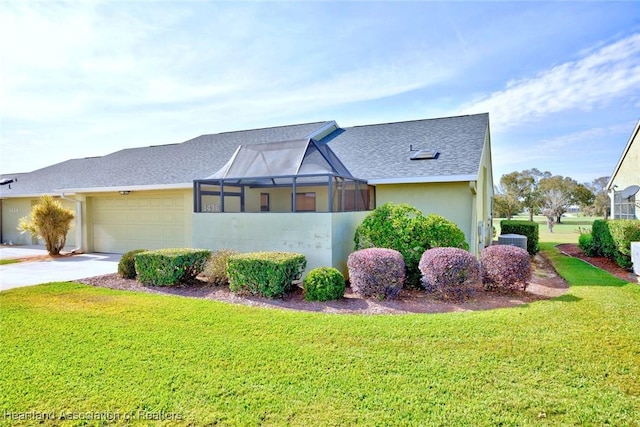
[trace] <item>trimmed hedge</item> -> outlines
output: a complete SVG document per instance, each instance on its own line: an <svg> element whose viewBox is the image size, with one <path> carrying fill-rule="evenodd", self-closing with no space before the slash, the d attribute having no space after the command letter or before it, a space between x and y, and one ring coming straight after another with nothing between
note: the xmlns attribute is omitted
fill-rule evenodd
<svg viewBox="0 0 640 427"><path fill-rule="evenodd" d="M387 298L392 299L396 297L400 293L405 281L405 269L406 265L400 252L392 249L380 248L369 248L353 252L349 256L347 261L350 283L353 292L364 297L374 297L380 300Z"/></svg>
<svg viewBox="0 0 640 427"><path fill-rule="evenodd" d="M615 245L609 229L607 220L597 219L592 223L592 244L594 248L594 256L602 256L611 257L613 254Z"/></svg>
<svg viewBox="0 0 640 427"><path fill-rule="evenodd" d="M609 229L611 235L614 243L614 247L613 258L617 264L624 268L630 268L633 264L631 257L631 242L635 242L640 241L640 220L613 220L608 221Z"/></svg>
<svg viewBox="0 0 640 427"><path fill-rule="evenodd" d="M436 214L423 215L421 211L414 207L404 203L396 204L389 202L378 207L366 216L356 230L354 238L354 251L369 248L384 248L396 250L401 253L406 265L406 284L411 287L419 288L421 275L418 265L421 257L425 250L435 247L447 246L468 249L464 234L457 225Z"/></svg>
<svg viewBox="0 0 640 427"><path fill-rule="evenodd" d="M259 296L270 298L283 297L293 286L293 282L300 278L306 266L306 258L302 254L287 252L252 252L254 253L239 254L228 257L227 264L227 270L230 290L236 293Z"/></svg>
<svg viewBox="0 0 640 427"><path fill-rule="evenodd" d="M213 252L205 265L203 273L208 282L216 286L226 286L229 282L229 278L227 272L227 261L230 256L238 254L238 251L226 249L221 249Z"/></svg>
<svg viewBox="0 0 640 427"><path fill-rule="evenodd" d="M202 249L172 248L141 252L135 256L135 269L137 273L139 281L147 285L162 286L172 286L181 283L185 283L194 279L203 271L205 265L211 254L210 250Z"/></svg>
<svg viewBox="0 0 640 427"><path fill-rule="evenodd" d="M535 255L539 250L539 226L536 222L513 220L503 220L500 222L501 228L501 234L515 234L527 236L527 252L531 255Z"/></svg>
<svg viewBox="0 0 640 427"><path fill-rule="evenodd" d="M590 233L583 233L579 235L578 246L587 256L597 256L597 249L593 243L593 235Z"/></svg>
<svg viewBox="0 0 640 427"><path fill-rule="evenodd" d="M148 250L145 249L137 249L125 253L121 258L118 264L118 275L123 278L128 279L136 279L137 275L135 268L135 255Z"/></svg>
<svg viewBox="0 0 640 427"><path fill-rule="evenodd" d="M613 260L623 268L629 268L632 266L630 245L632 241L640 241L640 220L595 220L592 225L592 230L594 253L599 256L604 256Z"/></svg>
<svg viewBox="0 0 640 427"><path fill-rule="evenodd" d="M519 247L508 245L493 245L483 249L481 253L481 261L484 287L488 290L526 290L532 274L532 269L530 256L527 251Z"/></svg>
<svg viewBox="0 0 640 427"><path fill-rule="evenodd" d="M310 271L305 278L303 284L304 298L308 301L318 301L339 300L344 296L345 288L345 279L341 272L335 268L331 267L319 267Z"/></svg>
<svg viewBox="0 0 640 427"><path fill-rule="evenodd" d="M476 291L480 290L482 285L480 265L475 256L463 249L450 247L428 249L421 257L419 265L425 290L429 292L438 293L443 299L461 300L471 295Z"/></svg>

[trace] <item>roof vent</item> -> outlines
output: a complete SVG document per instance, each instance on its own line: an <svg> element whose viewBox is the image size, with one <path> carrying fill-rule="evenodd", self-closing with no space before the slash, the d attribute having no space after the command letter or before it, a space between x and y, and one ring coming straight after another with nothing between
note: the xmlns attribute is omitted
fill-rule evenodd
<svg viewBox="0 0 640 427"><path fill-rule="evenodd" d="M430 150L426 149L428 150L419 150L415 151L415 153L411 155L410 159L413 160L421 160L436 159L438 158L440 153L438 151L434 150Z"/></svg>

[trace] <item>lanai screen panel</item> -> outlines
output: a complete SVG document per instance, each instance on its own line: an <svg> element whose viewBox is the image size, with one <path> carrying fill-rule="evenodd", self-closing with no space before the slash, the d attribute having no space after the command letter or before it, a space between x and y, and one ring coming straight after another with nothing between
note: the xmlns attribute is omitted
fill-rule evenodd
<svg viewBox="0 0 640 427"><path fill-rule="evenodd" d="M274 142L274 143L250 145L243 145L239 147L234 155L226 165L208 179L221 179L255 177L268 177L296 175L304 157L308 142L308 140L293 140L295 141Z"/></svg>

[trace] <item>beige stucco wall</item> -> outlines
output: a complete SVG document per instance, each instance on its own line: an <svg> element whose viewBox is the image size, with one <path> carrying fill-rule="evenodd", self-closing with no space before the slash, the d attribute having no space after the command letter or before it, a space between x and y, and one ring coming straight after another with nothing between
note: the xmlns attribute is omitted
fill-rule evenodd
<svg viewBox="0 0 640 427"><path fill-rule="evenodd" d="M41 240L32 238L30 233L23 233L17 230L20 218L30 215L32 207L38 203L39 198L12 198L12 199L2 199L2 243L9 243L25 245L30 245L35 244L42 245L45 243ZM77 221L74 220L67 235L66 244L67 247L76 247L76 227ZM76 204L71 201L58 199L62 202L63 207L73 211L76 215Z"/></svg>
<svg viewBox="0 0 640 427"><path fill-rule="evenodd" d="M378 206L388 202L399 203L406 203L420 210L426 215L433 213L440 215L457 224L464 233L471 250L475 247L475 228L471 223L475 223L474 208L475 199L471 191L469 182L453 183L405 184L381 185L376 186L376 198Z"/></svg>
<svg viewBox="0 0 640 427"><path fill-rule="evenodd" d="M611 181L609 184L611 187L609 195L610 197L612 216L615 211L614 195L613 191L620 192L632 185L640 185L640 139L639 124L635 129L631 139L628 143L628 149L625 147L626 152L621 153L623 157L619 160L620 164ZM635 212L636 219L640 219L640 208L636 207ZM637 193L635 197L637 203L640 199L640 193Z"/></svg>
<svg viewBox="0 0 640 427"><path fill-rule="evenodd" d="M29 233L22 234L17 228L20 218L27 216L30 214L32 203L32 199L24 198L16 198L14 199L6 199L2 200L2 235L3 243L24 244L33 244L31 236Z"/></svg>
<svg viewBox="0 0 640 427"><path fill-rule="evenodd" d="M353 237L355 229L368 212L347 212L343 213L193 213L192 247L210 249L232 249L242 252L271 251L283 251L301 253L307 258L307 272L316 267L329 266L337 268L346 276L346 258L353 249Z"/></svg>
<svg viewBox="0 0 640 427"><path fill-rule="evenodd" d="M616 190L620 191L631 185L640 185L640 133L636 133L626 154L621 163L617 173L613 179L612 183L618 186Z"/></svg>
<svg viewBox="0 0 640 427"><path fill-rule="evenodd" d="M370 212L351 212L335 213L331 214L332 222L332 266L336 268L342 272L346 278L348 278L347 259L350 253L354 252L354 238L356 229Z"/></svg>
<svg viewBox="0 0 640 427"><path fill-rule="evenodd" d="M487 132L478 175L476 197L476 222L478 230L478 239L477 243L478 253L485 247L491 245L493 239L492 220L492 206L494 194L491 142L488 128Z"/></svg>

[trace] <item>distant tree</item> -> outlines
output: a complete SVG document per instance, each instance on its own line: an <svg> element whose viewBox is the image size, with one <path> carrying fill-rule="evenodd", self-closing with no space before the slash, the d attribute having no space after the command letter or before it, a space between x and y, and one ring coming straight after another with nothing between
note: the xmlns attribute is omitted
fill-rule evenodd
<svg viewBox="0 0 640 427"><path fill-rule="evenodd" d="M608 217L610 209L610 199L606 189L606 187L609 181L610 177L606 176L595 179L590 183L583 184L594 193L594 200L592 204L583 208L583 211L590 216L601 216L604 218Z"/></svg>
<svg viewBox="0 0 640 427"><path fill-rule="evenodd" d="M555 221L555 213L552 209L546 208L542 210L542 214L547 218L547 226L550 233L553 233L553 229Z"/></svg>
<svg viewBox="0 0 640 427"><path fill-rule="evenodd" d="M556 218L556 223L561 223L562 214L566 212L571 205L576 204L588 197L588 189L571 178L558 175L555 176L545 177L540 180L539 187L542 196L543 204L543 208L554 213Z"/></svg>
<svg viewBox="0 0 640 427"><path fill-rule="evenodd" d="M543 198L540 189L540 181L545 178L549 178L553 175L549 172L542 172L535 168L529 170L525 170L521 172L512 172L503 176L500 181L502 186L506 192L516 198L521 203L521 207L528 211L530 221L533 221L533 215L541 210L543 203Z"/></svg>
<svg viewBox="0 0 640 427"><path fill-rule="evenodd" d="M522 210L522 206L520 202L512 195L501 193L495 192L494 197L493 216L499 218L504 218L511 219L512 216L516 214Z"/></svg>
<svg viewBox="0 0 640 427"><path fill-rule="evenodd" d="M66 236L70 228L72 222L75 216L72 211L63 207L61 202L49 195L45 195L40 198L38 203L32 208L30 216L21 218L17 229L24 232L30 232L32 236L42 238L45 242L47 250L50 255L58 255L64 247L66 243Z"/></svg>
<svg viewBox="0 0 640 427"><path fill-rule="evenodd" d="M577 185L574 191L574 198L575 202L579 205L581 210L584 211L587 207L592 206L595 200L595 195L593 191L589 189L586 185L582 184L577 184Z"/></svg>

